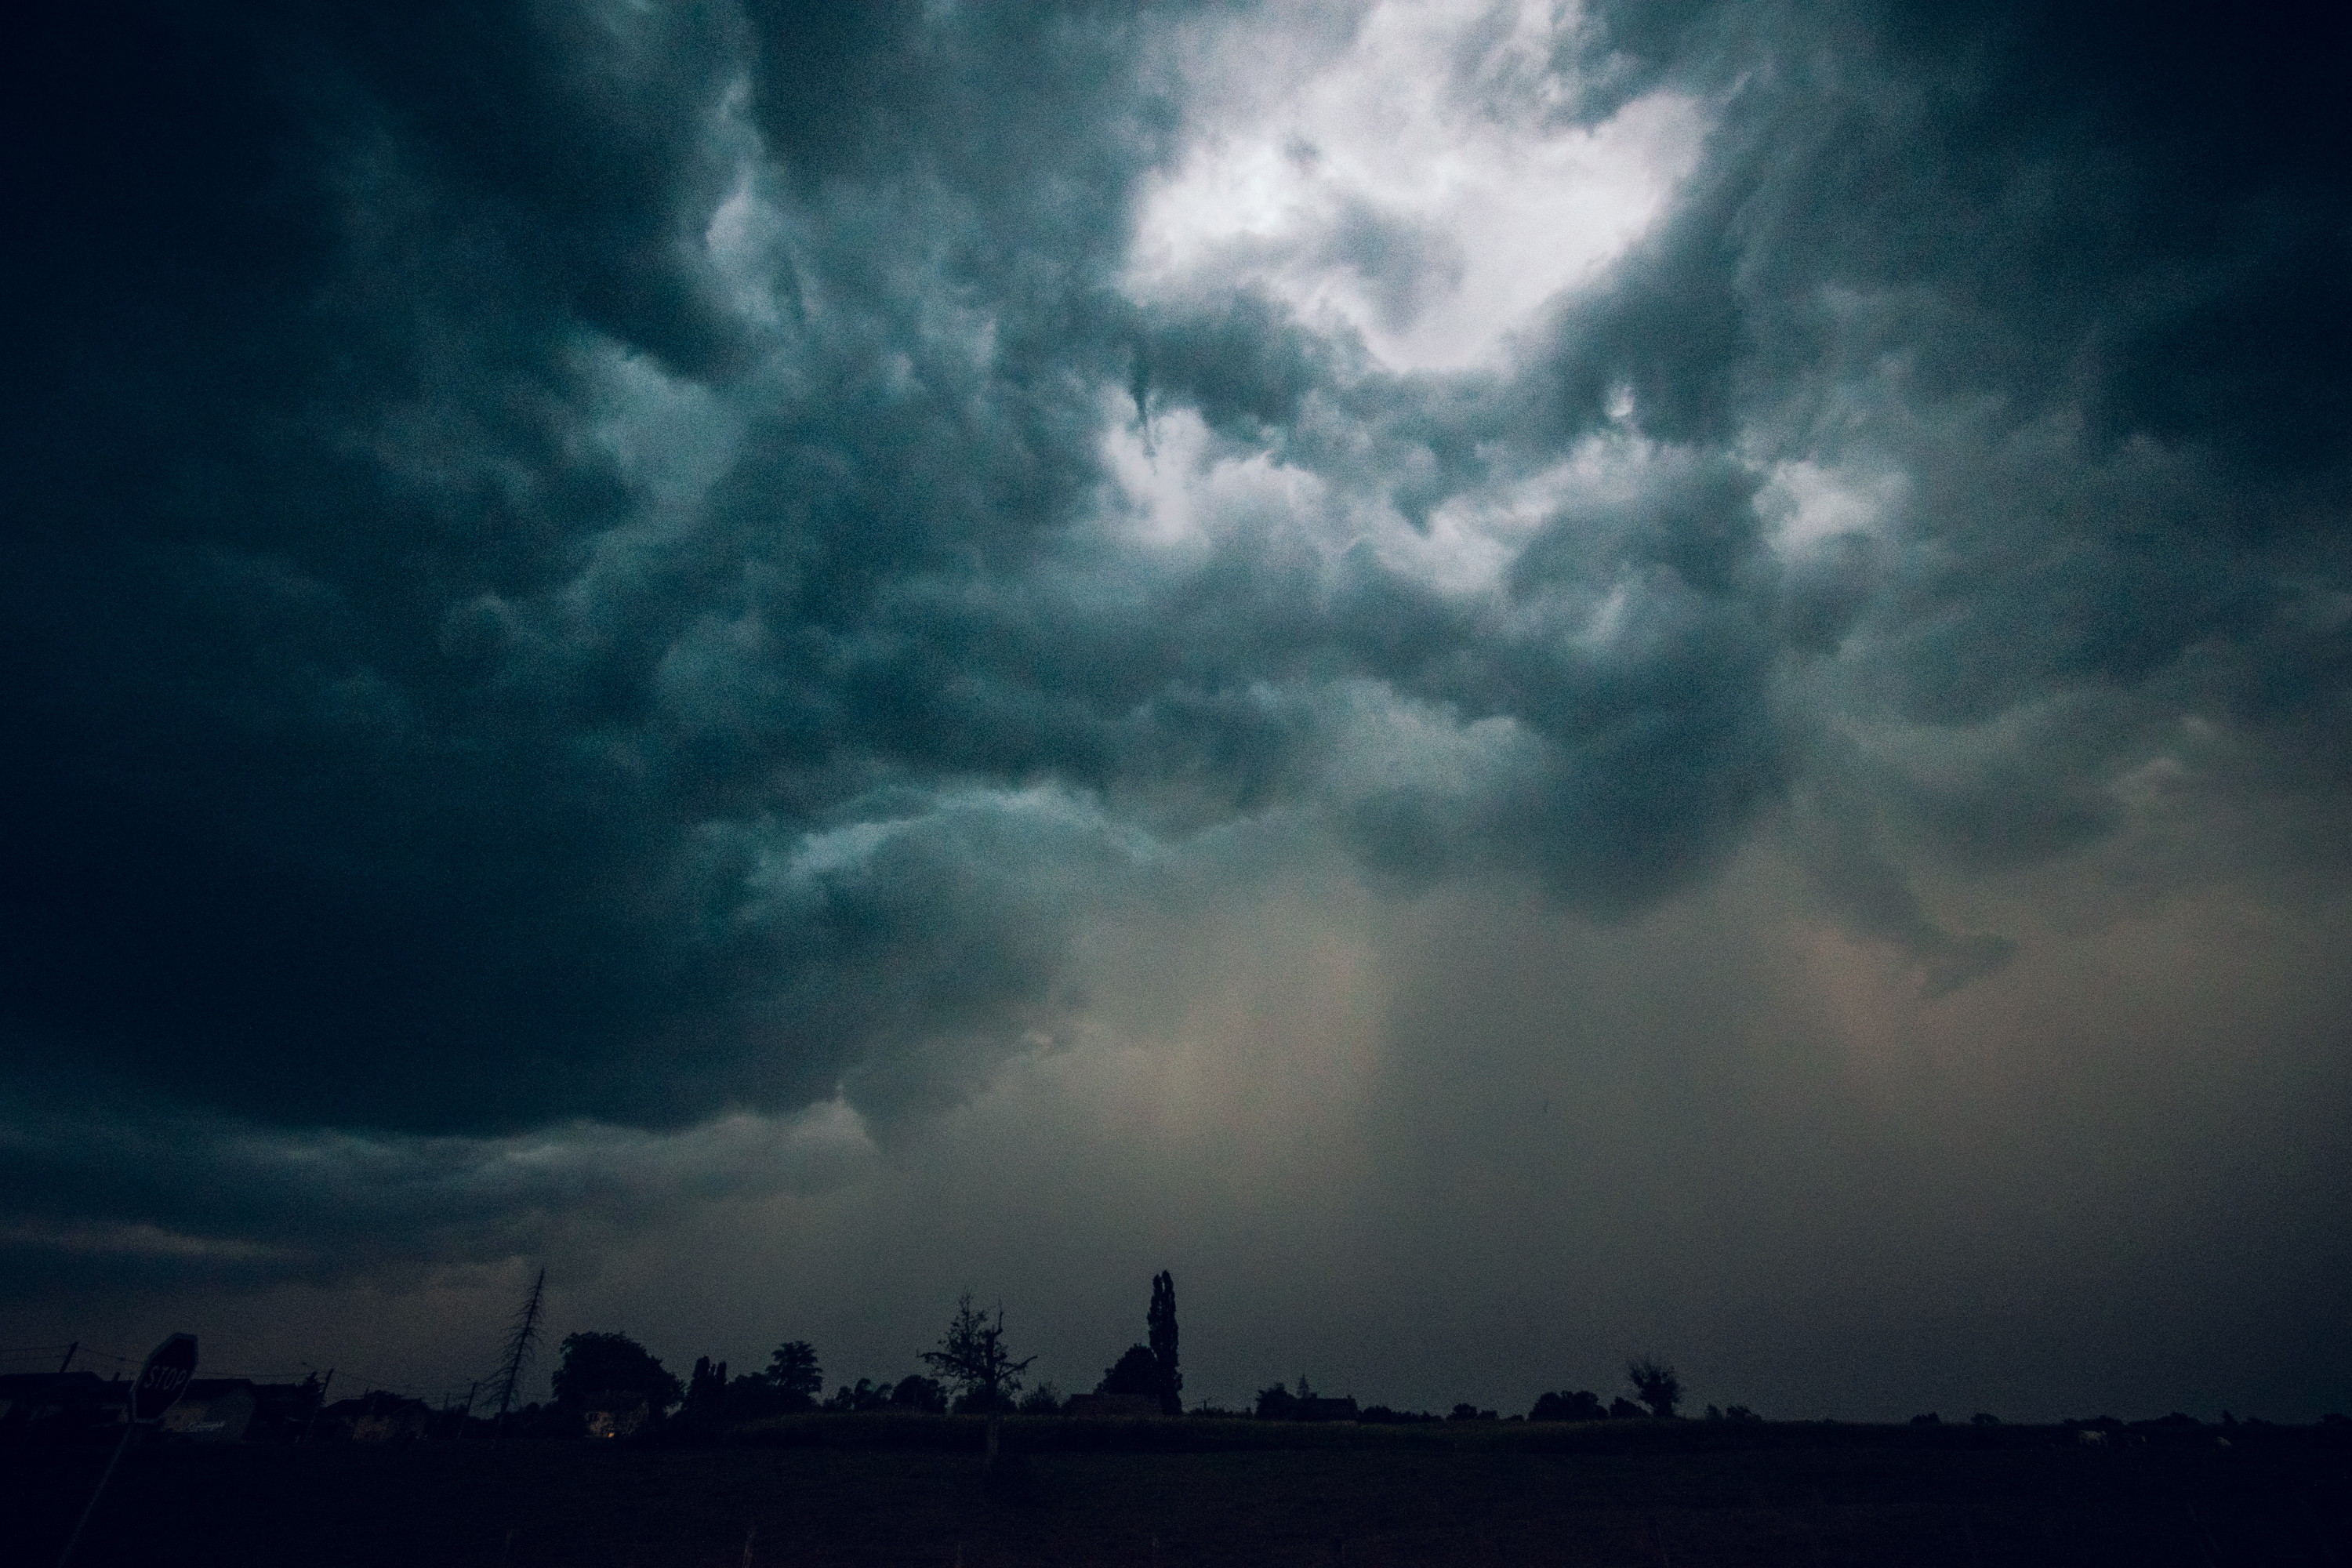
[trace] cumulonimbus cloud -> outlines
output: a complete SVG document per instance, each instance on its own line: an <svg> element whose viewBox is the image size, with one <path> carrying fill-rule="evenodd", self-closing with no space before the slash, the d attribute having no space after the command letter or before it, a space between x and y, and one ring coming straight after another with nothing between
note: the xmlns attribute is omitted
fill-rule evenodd
<svg viewBox="0 0 2352 1568"><path fill-rule="evenodd" d="M1342 846L1387 887L1496 877L1612 917L1705 879L1759 832L1787 834L1846 927L1910 954L1930 986L1962 985L2008 953L2002 934L1937 918L1919 884L2059 858L2117 835L2160 763L2187 788L2337 796L2346 757L2345 377L2347 186L2282 110L2240 126L2250 79L2159 38L2113 62L2074 25L2000 9L1964 22L1883 8L1389 5L1360 13L711 5L449 8L378 26L249 7L68 40L53 92L21 104L33 165L23 410L9 424L8 722L22 765L7 833L8 1028L213 1114L390 1138L520 1138L544 1125L685 1128L839 1102L882 1120L950 1104L1086 1011L1072 936L1255 832L1269 854ZM139 90L100 124L68 104L128 52ZM1382 163L1375 88L1402 71L1414 87L1397 162ZM2166 123L2137 75L2211 92ZM1278 43L1292 98L1236 88Z"/></svg>

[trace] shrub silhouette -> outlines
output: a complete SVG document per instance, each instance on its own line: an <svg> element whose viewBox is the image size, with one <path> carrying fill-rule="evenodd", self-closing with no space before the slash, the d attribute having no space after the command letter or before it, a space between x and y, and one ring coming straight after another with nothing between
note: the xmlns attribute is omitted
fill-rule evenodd
<svg viewBox="0 0 2352 1568"><path fill-rule="evenodd" d="M685 1413L698 1417L715 1416L726 1402L728 1384L726 1363L722 1362L714 1364L708 1356L698 1358L688 1383L685 1403Z"/></svg>
<svg viewBox="0 0 2352 1568"><path fill-rule="evenodd" d="M1606 1418L1609 1413L1595 1394L1588 1391L1561 1391L1544 1394L1538 1397L1527 1417L1530 1421L1593 1421Z"/></svg>
<svg viewBox="0 0 2352 1568"><path fill-rule="evenodd" d="M945 1414L949 1406L948 1394L939 1380L916 1373L903 1379L888 1390L887 1406L894 1411L916 1414Z"/></svg>
<svg viewBox="0 0 2352 1568"><path fill-rule="evenodd" d="M834 1394L823 1402L823 1410L838 1413L863 1413L888 1408L893 1389L887 1384L877 1385L868 1379L861 1376L854 1384L845 1384L836 1389Z"/></svg>
<svg viewBox="0 0 2352 1568"><path fill-rule="evenodd" d="M855 1414L887 1411L901 1414L944 1414L950 1406L946 1391L936 1379L914 1374L894 1384L861 1378L853 1384L844 1384L820 1406L827 1412Z"/></svg>
<svg viewBox="0 0 2352 1568"><path fill-rule="evenodd" d="M1297 1414L1298 1399L1283 1384L1277 1383L1258 1392L1255 1397L1255 1415L1265 1419L1295 1419Z"/></svg>

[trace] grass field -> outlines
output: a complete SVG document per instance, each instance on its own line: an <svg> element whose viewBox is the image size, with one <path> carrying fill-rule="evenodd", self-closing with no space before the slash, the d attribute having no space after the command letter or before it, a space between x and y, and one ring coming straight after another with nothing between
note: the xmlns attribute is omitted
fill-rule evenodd
<svg viewBox="0 0 2352 1568"><path fill-rule="evenodd" d="M724 1565L756 1564L1714 1564L2352 1563L2352 1452L2309 1431L2220 1448L2212 1437L2091 1450L2064 1432L2003 1427L1996 1437L1850 1426L1764 1426L1729 1435L1702 1424L1612 1424L1621 1428L1297 1428L1151 1422L1120 1432L1072 1432L1078 1423L1008 1423L1013 1457L985 1486L972 1423L835 1416L754 1433L771 1446L666 1447L531 1443L359 1447L149 1446L127 1463L81 1560L90 1563ZM100 1452L19 1451L0 1457L0 1562L52 1562L106 1456Z"/></svg>

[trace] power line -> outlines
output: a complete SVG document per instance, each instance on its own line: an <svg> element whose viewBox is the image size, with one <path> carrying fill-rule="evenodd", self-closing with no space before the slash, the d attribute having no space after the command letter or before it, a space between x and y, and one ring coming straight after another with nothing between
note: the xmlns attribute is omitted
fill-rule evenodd
<svg viewBox="0 0 2352 1568"><path fill-rule="evenodd" d="M142 1358L125 1356L78 1343L0 1349L0 1358L14 1358L24 1359L38 1356L46 1357L71 1352L73 1363L94 1361L110 1363L120 1371L140 1362Z"/></svg>
<svg viewBox="0 0 2352 1568"><path fill-rule="evenodd" d="M381 1391L419 1399L452 1402L463 1394L475 1380L437 1382L425 1384L383 1378L363 1369L346 1372L347 1379L356 1379L365 1391ZM74 1350L76 1365L91 1361L113 1363L119 1373L141 1360L76 1342L45 1345L0 1347L0 1360L47 1358ZM252 1371L199 1368L201 1375L207 1380L295 1384L318 1376L318 1369L304 1363L298 1368Z"/></svg>

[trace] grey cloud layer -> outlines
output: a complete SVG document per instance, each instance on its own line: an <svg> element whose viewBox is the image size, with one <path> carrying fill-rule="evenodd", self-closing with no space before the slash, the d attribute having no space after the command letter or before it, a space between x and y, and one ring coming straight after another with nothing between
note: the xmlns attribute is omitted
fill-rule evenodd
<svg viewBox="0 0 2352 1568"><path fill-rule="evenodd" d="M1574 906L1619 915L1706 876L1764 823L1788 824L1842 921L1912 952L1931 985L1965 984L2009 951L1999 934L1946 929L1916 886L2071 854L2120 830L2119 783L2207 732L2204 788L2332 795L2347 768L2346 481L2347 184L2255 68L2271 59L2146 37L2109 62L2094 34L2000 11L1962 25L1885 8L1602 7L1556 66L1582 79L1560 111L1595 120L1660 86L1694 94L1713 118L1701 166L1640 243L1522 332L1501 368L1398 375L1353 338L1249 289L1138 304L1118 283L1141 186L1197 130L1174 36L1253 19L1111 7L710 7L414 10L382 25L276 10L144 13L132 37L68 40L21 110L40 226L7 471L18 567L2 589L21 804L6 826L11 1055L68 1053L159 1097L264 1123L485 1135L573 1119L660 1127L847 1096L879 1120L948 1103L1084 1011L1066 946L1251 823L1271 855L1332 835L1381 877L1526 876ZM1202 534L1179 549L1141 543L1107 444L1191 418L1202 444L1152 459L1171 485L1227 465L1311 479L1288 504L1198 489ZM1358 209L1327 242L1401 321L1459 271L1442 239ZM1403 563L1448 512L1543 497L1493 584L1464 591ZM1791 466L1894 477L1873 516L1801 538L1786 526ZM92 127L72 95L131 61L121 120ZM18 1140L10 1164L53 1172L54 1147Z"/></svg>
<svg viewBox="0 0 2352 1568"><path fill-rule="evenodd" d="M854 1178L871 1164L873 1147L855 1118L836 1103L788 1118L725 1116L677 1134L575 1122L504 1138L378 1136L328 1131L287 1131L207 1116L65 1115L16 1103L1 1152L16 1176L0 1251L47 1292L106 1279L143 1289L190 1284L242 1290L278 1280L339 1281L445 1263L499 1259L563 1243L581 1248L657 1225L687 1205L824 1190Z"/></svg>

